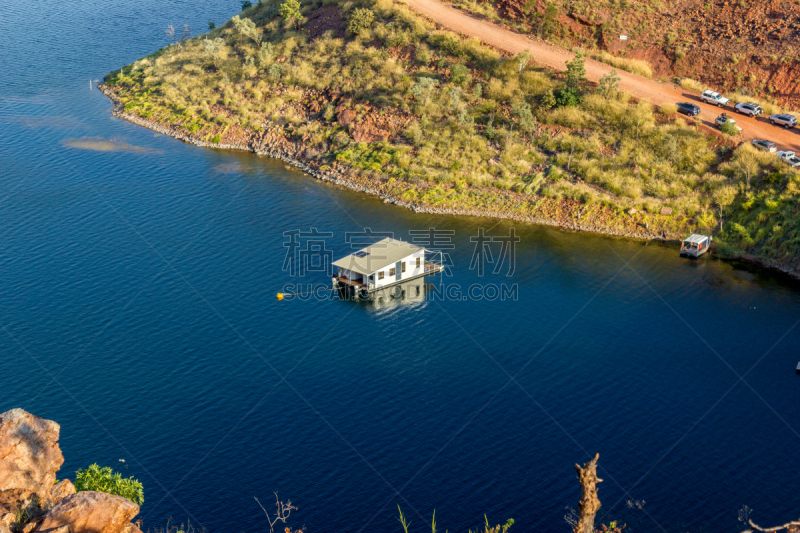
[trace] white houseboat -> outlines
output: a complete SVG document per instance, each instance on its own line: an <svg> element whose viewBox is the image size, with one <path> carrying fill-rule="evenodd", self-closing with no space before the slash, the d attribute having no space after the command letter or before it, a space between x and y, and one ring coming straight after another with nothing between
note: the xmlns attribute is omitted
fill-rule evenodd
<svg viewBox="0 0 800 533"><path fill-rule="evenodd" d="M370 299L375 292L414 279L441 272L443 266L430 260L434 254L428 253L427 259L425 248L395 239L387 238L336 261L332 265L337 269L333 278L334 288L341 289L365 299Z"/></svg>
<svg viewBox="0 0 800 533"><path fill-rule="evenodd" d="M693 234L683 241L681 245L680 255L683 256L695 257L696 258L708 252L712 239L711 237L698 234Z"/></svg>

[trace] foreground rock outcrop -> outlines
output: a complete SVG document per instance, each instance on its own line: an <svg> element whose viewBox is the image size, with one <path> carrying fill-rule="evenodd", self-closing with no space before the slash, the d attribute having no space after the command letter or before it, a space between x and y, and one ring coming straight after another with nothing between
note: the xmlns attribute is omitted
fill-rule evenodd
<svg viewBox="0 0 800 533"><path fill-rule="evenodd" d="M88 491L78 492L73 484L67 479L55 483L57 473L64 461L58 442L61 427L56 423L37 417L21 409L13 409L0 415L0 533L140 533L140 529L130 521L139 513L139 506L125 498L104 493Z"/></svg>
<svg viewBox="0 0 800 533"><path fill-rule="evenodd" d="M123 497L98 492L86 491L74 494L63 499L51 509L47 513L36 531L45 532L51 532L63 526L69 526L72 533L122 533L129 524L131 519L139 513L139 506Z"/></svg>
<svg viewBox="0 0 800 533"><path fill-rule="evenodd" d="M57 423L34 416L21 409L13 409L0 415L0 490L4 491L18 489L35 493L41 500L49 497L50 489L54 484L57 473L64 461L58 442L60 427Z"/></svg>

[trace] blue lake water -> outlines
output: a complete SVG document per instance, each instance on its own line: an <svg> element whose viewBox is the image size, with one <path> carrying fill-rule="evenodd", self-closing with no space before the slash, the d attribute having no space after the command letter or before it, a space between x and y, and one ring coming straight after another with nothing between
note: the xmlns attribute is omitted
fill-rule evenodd
<svg viewBox="0 0 800 533"><path fill-rule="evenodd" d="M786 278L711 259L679 260L676 249L517 224L516 269L512 277L469 269L474 246L470 239L483 226L492 235L508 235L510 223L416 214L318 182L265 157L199 149L111 117L111 105L89 82L166 44L166 24L203 29L210 19L219 24L237 12L238 1L0 2L0 390L0 412L18 406L62 424L63 478L93 462L113 466L145 483L144 530L187 520L210 531L263 531L268 526L254 495L270 510L274 490L298 505L288 524L314 531L401 531L395 515L398 503L420 532L436 508L439 528L457 531L514 517L519 531L569 531L563 515L580 498L573 465L600 452L602 519L629 522L634 531L737 531L737 510L746 503L760 524L796 519L800 505L800 377L793 371L800 357L800 286ZM327 244L336 258L350 251L344 235L367 227L409 239L408 231L433 227L454 231L453 273L442 282L465 288L476 283L517 284L517 301L454 300L374 305L333 300L277 301L274 294L293 279L284 270L284 232L312 228L333 233ZM310 273L302 282L329 283L324 273ZM645 500L644 510L629 510L626 500Z"/></svg>

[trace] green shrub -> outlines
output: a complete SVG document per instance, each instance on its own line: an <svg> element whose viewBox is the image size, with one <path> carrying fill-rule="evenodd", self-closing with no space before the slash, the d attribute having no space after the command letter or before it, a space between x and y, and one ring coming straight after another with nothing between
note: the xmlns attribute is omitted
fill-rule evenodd
<svg viewBox="0 0 800 533"><path fill-rule="evenodd" d="M451 80L454 84L461 85L465 83L469 83L471 79L470 70L466 66L459 64L455 64L451 69Z"/></svg>
<svg viewBox="0 0 800 533"><path fill-rule="evenodd" d="M417 99L424 105L428 103L432 93L439 84L437 80L429 77L420 77L417 83L412 88L412 92L416 99Z"/></svg>
<svg viewBox="0 0 800 533"><path fill-rule="evenodd" d="M449 55L456 56L460 56L462 53L462 45L461 41L457 35L450 32L438 31L432 33L428 39L429 44L441 50Z"/></svg>
<svg viewBox="0 0 800 533"><path fill-rule="evenodd" d="M76 472L76 481L75 483L76 491L94 491L107 493L123 497L139 505L143 504L144 500L142 483L132 477L127 479L123 478L120 473L115 472L109 467L100 467L96 464L92 464L85 470L81 469Z"/></svg>
<svg viewBox="0 0 800 533"><path fill-rule="evenodd" d="M557 31L559 24L556 20L559 14L557 9L551 1L546 5L545 12L541 14L535 11L532 15L534 33L543 38L547 38Z"/></svg>
<svg viewBox="0 0 800 533"><path fill-rule="evenodd" d="M734 137L740 135L740 130L735 124L728 121L721 126L720 129L726 135Z"/></svg>
<svg viewBox="0 0 800 533"><path fill-rule="evenodd" d="M365 8L356 8L350 15L348 18L347 32L351 35L359 35L362 31L370 29L375 19L375 15L373 11Z"/></svg>
<svg viewBox="0 0 800 533"><path fill-rule="evenodd" d="M269 66L268 70L268 74L271 79L275 81L279 81L283 73L283 68L282 64L277 63Z"/></svg>
<svg viewBox="0 0 800 533"><path fill-rule="evenodd" d="M581 101L581 96L575 88L569 87L564 87L555 93L556 106L559 107L571 106L573 107L579 105Z"/></svg>
<svg viewBox="0 0 800 533"><path fill-rule="evenodd" d="M551 109L557 105L557 100L555 95L552 89L548 89L539 99L539 106L543 111L547 111Z"/></svg>

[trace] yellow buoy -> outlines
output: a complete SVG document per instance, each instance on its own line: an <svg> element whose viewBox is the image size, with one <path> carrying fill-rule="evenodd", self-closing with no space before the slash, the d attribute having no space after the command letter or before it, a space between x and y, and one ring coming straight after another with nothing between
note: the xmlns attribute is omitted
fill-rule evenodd
<svg viewBox="0 0 800 533"><path fill-rule="evenodd" d="M277 298L279 301L284 299L284 295L281 293L277 293Z"/></svg>

